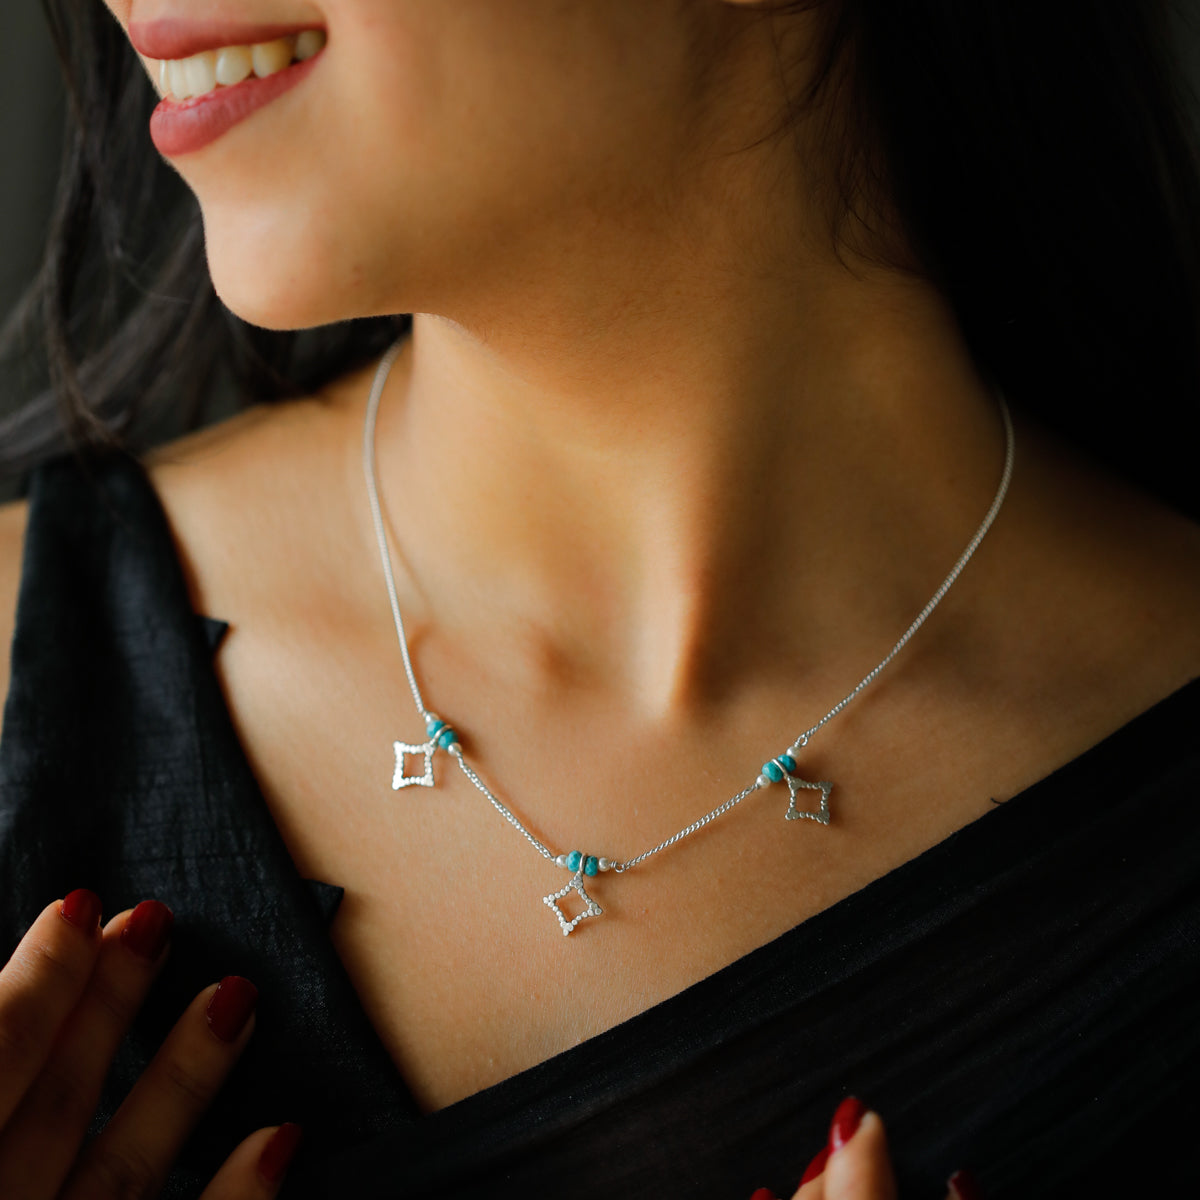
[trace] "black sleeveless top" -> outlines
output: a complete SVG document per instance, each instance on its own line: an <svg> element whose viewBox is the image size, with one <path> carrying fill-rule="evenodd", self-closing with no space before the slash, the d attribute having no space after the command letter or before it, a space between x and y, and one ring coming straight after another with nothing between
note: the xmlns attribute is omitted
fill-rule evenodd
<svg viewBox="0 0 1200 1200"><path fill-rule="evenodd" d="M195 1198L234 1144L256 1127L298 1120L307 1137L282 1194L287 1197L408 1198L743 1200L759 1185L789 1197L842 1096L853 1092L885 1116L903 1197L942 1197L949 1172L970 1165L990 1198L1193 1193L1200 1171L1191 1151L1200 1081L1200 746L1200 681L1191 683L1074 761L912 860L732 964L615 1028L432 1115L422 1116L363 1010L326 932L342 889L298 876L239 745L210 660L225 626L193 611L158 496L138 463L118 456L85 467L63 459L34 474L0 765L0 952L6 956L41 907L77 886L95 889L109 914L156 896L177 914L172 952L114 1065L94 1128L101 1127L193 995L225 974L244 974L260 987L258 1023L248 1049L172 1173L165 1195Z"/></svg>

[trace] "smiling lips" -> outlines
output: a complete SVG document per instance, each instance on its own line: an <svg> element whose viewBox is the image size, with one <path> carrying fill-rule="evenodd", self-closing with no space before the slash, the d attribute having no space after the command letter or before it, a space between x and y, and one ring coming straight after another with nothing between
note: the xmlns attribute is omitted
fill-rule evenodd
<svg viewBox="0 0 1200 1200"><path fill-rule="evenodd" d="M260 41L223 45L182 56L169 57L163 52L193 44L202 35L172 28L166 35L161 28L153 33L130 30L136 49L152 60L147 64L155 75L164 98L151 116L150 133L156 147L164 156L173 157L198 151L303 80L308 75L327 42L324 31L308 30ZM164 56L156 60L147 53L152 48Z"/></svg>

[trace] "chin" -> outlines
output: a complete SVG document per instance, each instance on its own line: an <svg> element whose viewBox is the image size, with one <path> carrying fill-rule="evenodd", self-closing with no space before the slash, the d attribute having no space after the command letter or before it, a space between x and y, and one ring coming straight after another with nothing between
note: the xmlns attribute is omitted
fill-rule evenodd
<svg viewBox="0 0 1200 1200"><path fill-rule="evenodd" d="M225 306L239 318L258 327L279 331L304 329L332 323L363 314L347 310L347 305L335 303L327 289L315 288L298 272L283 270L257 272L251 277L244 269L234 272L226 272L210 261L210 270L216 294Z"/></svg>
<svg viewBox="0 0 1200 1200"><path fill-rule="evenodd" d="M304 329L385 311L387 306L376 307L351 254L324 252L320 242L299 230L289 231L278 224L268 230L239 228L231 230L206 220L206 251L210 274L217 296L232 313L252 325L273 330Z"/></svg>
<svg viewBox="0 0 1200 1200"><path fill-rule="evenodd" d="M233 314L251 325L274 331L300 330L332 323L343 319L343 314L326 312L327 307L298 293L272 292L241 286L224 286L219 273L213 272L213 281L217 296Z"/></svg>

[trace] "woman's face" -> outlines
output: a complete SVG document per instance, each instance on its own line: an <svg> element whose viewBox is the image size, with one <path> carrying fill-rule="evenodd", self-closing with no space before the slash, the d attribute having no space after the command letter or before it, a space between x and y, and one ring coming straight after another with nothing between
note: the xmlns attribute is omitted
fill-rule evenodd
<svg viewBox="0 0 1200 1200"><path fill-rule="evenodd" d="M202 206L210 267L219 295L242 317L268 327L303 327L355 316L399 312L454 312L460 296L489 290L593 253L619 231L671 220L681 180L697 155L712 155L712 98L727 80L731 48L752 17L748 5L712 0L105 0L138 46L170 20L177 30L203 23L209 44L227 44L249 25L323 29L328 43L302 80L200 149L169 155Z"/></svg>

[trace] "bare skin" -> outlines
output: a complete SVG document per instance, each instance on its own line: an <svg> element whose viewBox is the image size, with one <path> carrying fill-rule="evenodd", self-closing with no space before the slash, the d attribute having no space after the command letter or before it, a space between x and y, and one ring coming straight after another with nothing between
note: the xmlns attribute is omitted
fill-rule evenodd
<svg viewBox="0 0 1200 1200"><path fill-rule="evenodd" d="M780 828L779 803L765 796L641 871L601 885L610 913L577 935L596 949L561 972L563 943L539 899L548 889L546 868L454 772L443 770L438 806L395 802L389 788L391 739L417 738L370 533L358 457L365 378L321 400L249 415L158 455L152 472L177 534L198 610L232 621L233 630L216 661L234 715L269 804L301 873L348 889L332 935L383 1041L427 1110L440 1108L596 1034L694 982L916 855L1079 753L1198 673L1197 538L1193 527L1081 470L1026 426L1019 433L1020 464L1003 517L943 606L884 677L813 744L812 771L836 780L834 825ZM917 593L871 641L848 632L844 650L807 672L798 651L660 716L645 715L615 684L572 676L562 658L484 624L484 647L471 655L430 616L403 575L418 670L430 701L470 736L473 760L546 838L629 854L653 844L742 786L760 760L820 715L874 664L927 596ZM998 460L957 536L925 574L924 593L931 593L986 507Z"/></svg>
<svg viewBox="0 0 1200 1200"><path fill-rule="evenodd" d="M878 662L943 578L989 506L1004 450L996 409L940 296L919 278L837 257L823 234L821 198L805 165L821 151L813 133L724 156L697 148L747 146L776 110L776 61L744 4L611 3L577 6L603 27L585 79L570 74L581 35L547 0L497 31L484 0L327 0L330 47L320 98L365 69L382 94L353 97L359 125L339 127L337 104L274 108L179 165L204 207L212 273L224 300L248 318L281 327L379 312L416 311L416 334L388 384L378 430L381 483L397 539L399 590L426 699L462 730L474 763L547 842L628 857L666 837L740 788ZM216 669L266 800L300 872L347 888L332 936L370 1017L423 1109L433 1112L603 1031L726 965L978 819L1200 673L1200 530L1082 463L1021 418L1012 491L996 527L940 609L883 678L815 740L805 770L836 781L832 826L783 826L777 798L762 797L639 870L598 885L609 911L565 943L539 898L559 879L456 773L444 769L436 803L390 792L391 741L418 739L370 530L358 453L368 372L304 401L248 414L155 454L151 464L199 610L232 623ZM407 53L424 62L453 52L457 76L497 93L496 61L524 65L508 82L506 119L456 108L429 83L429 141L462 147L476 199L468 212L426 140L380 115L405 108L371 46ZM594 143L569 181L556 174L563 129L545 127L545 88L571 86L574 117ZM11 623L23 512L0 515L0 613ZM288 160L286 187L265 167L296 124L347 162ZM331 176L362 205L346 213L322 190ZM680 65L686 34L697 37L706 70ZM153 6L111 2L118 20L145 19Z"/></svg>

